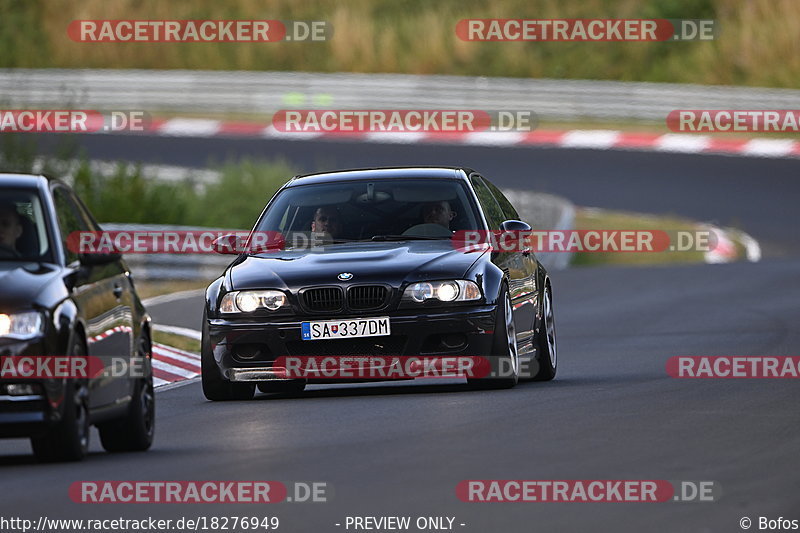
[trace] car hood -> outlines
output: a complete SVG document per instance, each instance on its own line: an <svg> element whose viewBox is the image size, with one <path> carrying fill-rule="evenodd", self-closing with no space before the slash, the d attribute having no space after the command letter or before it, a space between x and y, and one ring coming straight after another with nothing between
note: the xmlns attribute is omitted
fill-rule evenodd
<svg viewBox="0 0 800 533"><path fill-rule="evenodd" d="M37 298L43 290L47 284L61 278L61 269L53 265L25 262L0 261L0 308L11 310L30 307L37 303Z"/></svg>
<svg viewBox="0 0 800 533"><path fill-rule="evenodd" d="M438 241L424 241L349 243L326 246L315 250L278 251L248 257L230 268L232 288L236 290L255 288L295 289L307 286L341 284L337 277L341 273L350 273L353 277L346 283L388 283L397 287L406 282L463 277L471 266L485 251L466 252L454 249L451 240Z"/></svg>

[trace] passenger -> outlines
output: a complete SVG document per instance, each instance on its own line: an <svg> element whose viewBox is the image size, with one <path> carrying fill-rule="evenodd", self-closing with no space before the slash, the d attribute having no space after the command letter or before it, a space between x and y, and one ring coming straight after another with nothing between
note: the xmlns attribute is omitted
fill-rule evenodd
<svg viewBox="0 0 800 533"><path fill-rule="evenodd" d="M342 226L341 216L338 208L330 206L323 206L318 208L315 212L314 218L311 224L311 231L317 233L324 232L330 234L332 238L337 238L341 236Z"/></svg>

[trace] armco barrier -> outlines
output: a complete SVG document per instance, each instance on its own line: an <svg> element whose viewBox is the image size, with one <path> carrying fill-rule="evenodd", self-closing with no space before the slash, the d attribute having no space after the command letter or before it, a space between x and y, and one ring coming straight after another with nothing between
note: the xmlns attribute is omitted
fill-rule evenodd
<svg viewBox="0 0 800 533"><path fill-rule="evenodd" d="M800 98L800 90L628 82L383 74L165 70L131 70L2 69L0 73L0 92L3 106L13 108L78 108L104 110L143 110L150 113L167 112L259 113L267 115L284 108L467 109L505 109L534 111L539 117L556 120L611 119L662 121L674 109L795 109Z"/></svg>

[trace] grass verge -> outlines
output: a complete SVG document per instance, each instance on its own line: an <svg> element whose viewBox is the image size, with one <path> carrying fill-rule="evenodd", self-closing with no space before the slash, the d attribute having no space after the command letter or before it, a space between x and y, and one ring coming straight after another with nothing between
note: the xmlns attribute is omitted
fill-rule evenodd
<svg viewBox="0 0 800 533"><path fill-rule="evenodd" d="M72 185L75 191L99 222L160 224L239 229L250 229L273 193L296 173L290 165L282 160L251 159L209 164L209 169L220 172L220 180L204 185L191 177L178 181L165 181L146 176L140 166L121 162L110 173L94 170L69 136L64 136L54 156L38 157L36 141L20 134L0 134L0 172L40 173L64 179ZM132 201L119 202L121 197Z"/></svg>
<svg viewBox="0 0 800 533"><path fill-rule="evenodd" d="M137 293L142 300L156 296L191 290L205 289L211 280L145 280L135 279L136 289Z"/></svg>
<svg viewBox="0 0 800 533"><path fill-rule="evenodd" d="M178 349L195 353L199 353L201 344L199 340L177 334L154 330L152 333L152 340L157 343L166 345Z"/></svg>
<svg viewBox="0 0 800 533"><path fill-rule="evenodd" d="M620 230L665 231L669 233L680 231L693 232L707 227L695 221L676 216L661 216L615 211L593 208L578 208L575 217L575 230ZM585 266L616 265L643 265L694 263L708 262L704 251L666 251L661 252L579 252L574 254L571 265L580 267ZM736 260L746 257L746 249L739 232L734 231L725 233L731 240L736 251Z"/></svg>

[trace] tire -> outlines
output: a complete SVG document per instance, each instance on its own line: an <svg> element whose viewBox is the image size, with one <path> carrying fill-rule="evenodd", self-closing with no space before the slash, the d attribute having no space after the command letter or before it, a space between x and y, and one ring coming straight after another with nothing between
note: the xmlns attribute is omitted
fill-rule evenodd
<svg viewBox="0 0 800 533"><path fill-rule="evenodd" d="M490 358L492 374L501 374L497 376L491 376L468 379L468 383L475 388L484 389L501 389L512 388L519 382L520 368L520 363L516 337L516 332L513 321L513 312L507 284L503 283L498 299L498 304L496 314L495 328Z"/></svg>
<svg viewBox="0 0 800 533"><path fill-rule="evenodd" d="M203 319L201 349L201 377L203 393L208 400L215 401L251 400L255 392L255 383L233 383L223 378L215 361L211 349L206 315L204 311Z"/></svg>
<svg viewBox="0 0 800 533"><path fill-rule="evenodd" d="M66 380L64 392L64 412L61 420L51 427L42 435L31 437L31 444L35 456L40 462L78 461L83 459L88 453L90 430L89 413L89 396L87 380L81 379L71 379ZM86 349L82 339L77 338L69 351L70 356L86 356Z"/></svg>
<svg viewBox="0 0 800 533"><path fill-rule="evenodd" d="M298 379L300 380L282 381L270 381L260 382L256 385L260 393L265 393L299 394L304 391L306 384L306 380Z"/></svg>
<svg viewBox="0 0 800 533"><path fill-rule="evenodd" d="M543 308L542 317L543 323L537 336L537 352L538 372L534 375L533 380L538 381L547 381L551 380L555 377L557 370L557 350L555 324L552 297L552 288L547 281L543 295Z"/></svg>
<svg viewBox="0 0 800 533"><path fill-rule="evenodd" d="M139 341L137 350L138 356L144 359L145 376L136 380L132 397L127 414L122 418L98 425L101 443L104 449L109 452L123 452L144 451L150 448L153 442L155 427L155 396L154 392L151 359L152 355L150 338L144 334Z"/></svg>

